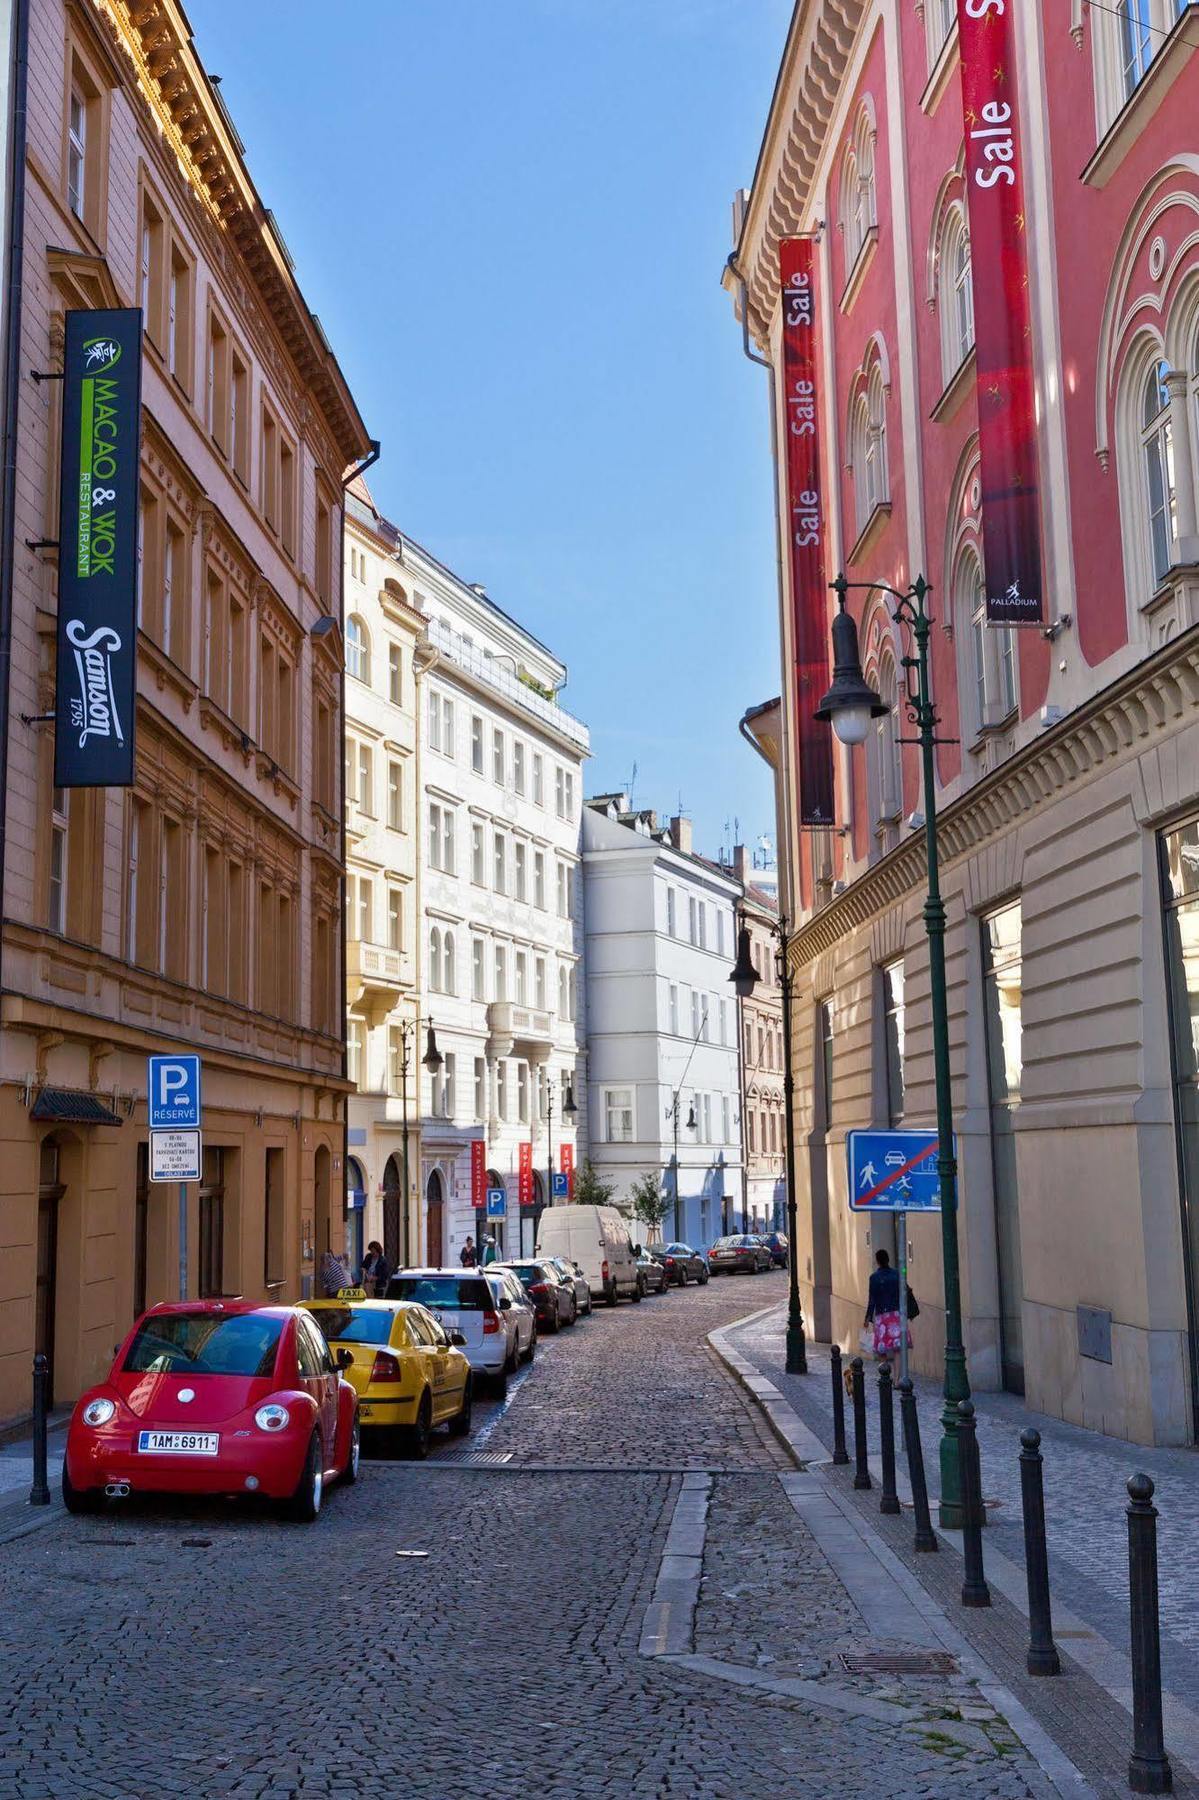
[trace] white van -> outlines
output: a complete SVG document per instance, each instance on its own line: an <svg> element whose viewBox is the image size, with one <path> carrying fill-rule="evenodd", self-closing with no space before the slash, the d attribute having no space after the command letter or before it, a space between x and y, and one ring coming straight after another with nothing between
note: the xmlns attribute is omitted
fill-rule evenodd
<svg viewBox="0 0 1199 1800"><path fill-rule="evenodd" d="M621 1296L637 1302L641 1297L639 1276L628 1225L616 1207L601 1205L571 1205L547 1207L541 1215L537 1237L536 1255L557 1256L579 1265L597 1299L601 1292L609 1305L614 1307Z"/></svg>

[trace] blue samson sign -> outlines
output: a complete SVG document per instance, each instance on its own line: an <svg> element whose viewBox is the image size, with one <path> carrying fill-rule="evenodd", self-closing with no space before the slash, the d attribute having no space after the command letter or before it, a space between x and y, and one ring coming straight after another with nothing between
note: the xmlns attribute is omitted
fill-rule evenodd
<svg viewBox="0 0 1199 1800"><path fill-rule="evenodd" d="M55 785L59 787L125 786L133 784L136 659L142 314L139 308L66 313L60 493L56 698Z"/></svg>

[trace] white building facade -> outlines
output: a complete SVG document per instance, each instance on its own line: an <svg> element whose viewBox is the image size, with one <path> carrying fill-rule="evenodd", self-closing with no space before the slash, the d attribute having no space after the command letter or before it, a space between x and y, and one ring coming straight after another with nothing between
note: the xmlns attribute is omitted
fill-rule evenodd
<svg viewBox="0 0 1199 1800"><path fill-rule="evenodd" d="M423 1242L429 1262L456 1261L465 1238L487 1229L503 1255L532 1251L538 1215L563 1167L577 1152L573 1094L583 1092L580 837L583 762L589 753L589 731L557 701L568 671L560 660L485 597L407 539L401 552L417 604L430 620L421 647L422 1003L442 1064L433 1074L422 1067L429 1040L421 1045ZM475 1211L481 1189L504 1197L500 1216ZM472 1144L475 1157L484 1180L472 1182Z"/></svg>
<svg viewBox="0 0 1199 1800"><path fill-rule="evenodd" d="M401 564L398 533L378 514L361 480L348 490L345 521L345 750L347 1075L356 1088L348 1103L344 1243L356 1274L367 1242L379 1239L392 1266L420 1257L419 942L418 642L427 622L412 601L412 581ZM343 1247L340 1229L329 1233L335 1249ZM317 1258L329 1245L318 1240Z"/></svg>
<svg viewBox="0 0 1199 1800"><path fill-rule="evenodd" d="M671 1203L662 1231L705 1249L723 1232L741 1228L744 1202L737 1002L729 978L735 954L735 913L742 889L730 871L693 854L689 820L674 819L669 831L659 829L653 813L633 812L624 794L589 800L583 818L589 1080L588 1125L593 1166L614 1186L617 1204L627 1205L630 1187L645 1174L657 1175Z"/></svg>

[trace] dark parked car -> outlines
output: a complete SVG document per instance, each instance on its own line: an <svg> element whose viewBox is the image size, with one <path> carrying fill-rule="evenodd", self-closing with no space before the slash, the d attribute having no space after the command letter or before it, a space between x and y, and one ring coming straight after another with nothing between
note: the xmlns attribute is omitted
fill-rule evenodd
<svg viewBox="0 0 1199 1800"><path fill-rule="evenodd" d="M573 1290L576 1300L575 1316L592 1314L593 1308L591 1288L579 1264L557 1256L550 1256L542 1259L550 1264Z"/></svg>
<svg viewBox="0 0 1199 1800"><path fill-rule="evenodd" d="M578 1314L578 1304L573 1285L547 1260L514 1262L508 1266L521 1282L535 1307L538 1329L554 1334L565 1324L573 1324Z"/></svg>
<svg viewBox="0 0 1199 1800"><path fill-rule="evenodd" d="M772 1232L766 1236L765 1241L771 1254L772 1266L783 1268L788 1267L789 1251L789 1243L786 1235L780 1232Z"/></svg>
<svg viewBox="0 0 1199 1800"><path fill-rule="evenodd" d="M649 1246L650 1254L664 1266L668 1280L680 1286L685 1286L690 1279L702 1285L706 1284L710 1277L711 1271L704 1255L685 1243L674 1242L667 1244L658 1243Z"/></svg>
<svg viewBox="0 0 1199 1800"><path fill-rule="evenodd" d="M709 1253L709 1265L712 1274L739 1272L755 1274L769 1270L772 1266L771 1253L764 1240L756 1234L735 1234L717 1239Z"/></svg>
<svg viewBox="0 0 1199 1800"><path fill-rule="evenodd" d="M669 1280L668 1274L663 1262L656 1257L651 1250L635 1245L634 1252L637 1262L638 1275L643 1293L654 1292L661 1293L666 1291Z"/></svg>

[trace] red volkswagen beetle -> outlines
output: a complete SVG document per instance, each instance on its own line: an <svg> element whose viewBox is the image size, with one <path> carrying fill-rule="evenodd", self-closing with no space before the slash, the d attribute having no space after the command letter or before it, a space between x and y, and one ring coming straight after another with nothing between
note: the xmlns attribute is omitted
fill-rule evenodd
<svg viewBox="0 0 1199 1800"><path fill-rule="evenodd" d="M107 1381L80 1396L69 1424L63 1472L63 1498L71 1513L96 1511L105 1499L146 1492L206 1495L259 1495L283 1504L292 1518L310 1522L319 1512L325 1483L340 1478L353 1483L358 1473L359 1429L355 1389L346 1381L311 1316L297 1308L231 1300L157 1305L143 1315L119 1349Z"/></svg>

